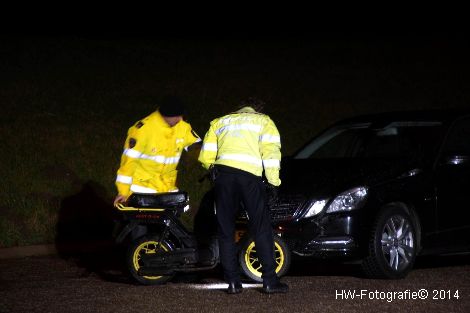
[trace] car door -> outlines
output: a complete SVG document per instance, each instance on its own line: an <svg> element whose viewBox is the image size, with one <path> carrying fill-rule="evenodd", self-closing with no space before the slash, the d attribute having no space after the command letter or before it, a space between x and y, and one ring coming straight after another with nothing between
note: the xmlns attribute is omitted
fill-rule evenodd
<svg viewBox="0 0 470 313"><path fill-rule="evenodd" d="M437 214L438 218L437 222L439 231L439 241L441 245L447 245L449 248L461 246L468 246L470 243L470 117L465 117L456 121L450 129L443 146L441 152L436 169Z"/></svg>

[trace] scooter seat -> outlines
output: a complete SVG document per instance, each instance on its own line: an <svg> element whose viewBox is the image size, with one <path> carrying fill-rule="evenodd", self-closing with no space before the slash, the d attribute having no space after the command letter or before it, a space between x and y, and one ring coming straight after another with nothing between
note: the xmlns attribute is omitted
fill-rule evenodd
<svg viewBox="0 0 470 313"><path fill-rule="evenodd" d="M129 197L128 201L128 206L139 208L148 208L171 209L180 209L184 207L188 204L189 198L187 193L183 191L179 192L172 192L153 194L146 194L134 193Z"/></svg>

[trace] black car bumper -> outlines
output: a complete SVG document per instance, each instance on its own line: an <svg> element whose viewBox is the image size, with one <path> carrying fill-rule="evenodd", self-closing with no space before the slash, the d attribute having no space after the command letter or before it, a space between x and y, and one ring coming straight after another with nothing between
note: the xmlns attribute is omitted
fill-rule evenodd
<svg viewBox="0 0 470 313"><path fill-rule="evenodd" d="M353 214L335 214L325 215L307 220L301 220L277 225L277 232L289 245L293 253L302 256L311 256L325 258L359 258L363 255L364 245L363 235L360 229L364 229L360 223L361 218L357 212Z"/></svg>
<svg viewBox="0 0 470 313"><path fill-rule="evenodd" d="M356 242L353 237L345 236L343 237L319 237L312 240L306 243L302 246L298 246L293 252L294 253L303 256L316 256L325 258L332 257L353 257L357 255L357 246Z"/></svg>

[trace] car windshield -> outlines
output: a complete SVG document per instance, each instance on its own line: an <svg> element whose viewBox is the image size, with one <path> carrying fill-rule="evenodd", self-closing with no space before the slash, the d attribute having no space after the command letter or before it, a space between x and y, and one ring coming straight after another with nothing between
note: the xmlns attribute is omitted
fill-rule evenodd
<svg viewBox="0 0 470 313"><path fill-rule="evenodd" d="M342 158L420 158L434 152L439 142L442 126L442 122L411 122L404 121L400 122L393 122L384 126L378 127L372 123L367 123L344 125L331 128L324 132L309 143L293 157L297 159L306 159L310 158L317 159Z"/></svg>

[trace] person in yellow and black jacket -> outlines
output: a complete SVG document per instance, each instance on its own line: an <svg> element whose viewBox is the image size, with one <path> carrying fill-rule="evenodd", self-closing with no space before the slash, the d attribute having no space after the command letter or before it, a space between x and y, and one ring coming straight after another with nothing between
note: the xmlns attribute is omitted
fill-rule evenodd
<svg viewBox="0 0 470 313"><path fill-rule="evenodd" d="M128 131L121 160L120 166L117 172L116 185L119 192L114 201L115 205L126 200L131 193L155 193L177 191L176 183L177 173L176 169L183 149L187 149L191 145L202 142L200 138L192 129L191 125L183 120L184 106L180 99L169 95L162 102L158 110L133 125Z"/></svg>
<svg viewBox="0 0 470 313"><path fill-rule="evenodd" d="M205 136L200 154L199 160L205 168L210 170L214 185L220 257L225 279L229 285L227 292L231 294L240 293L242 290L237 259L237 252L234 240L235 228L235 218L241 201L248 213L250 234L254 237L257 253L262 265L263 291L267 293L288 292L288 286L280 282L275 272L274 247L272 226L266 202L266 187L262 180L263 171L272 190L281 184L279 177L281 154L281 142L279 133L274 123L269 116L260 113L263 103L257 99L249 98L244 104L242 108L237 111L213 120L208 131Z"/></svg>

